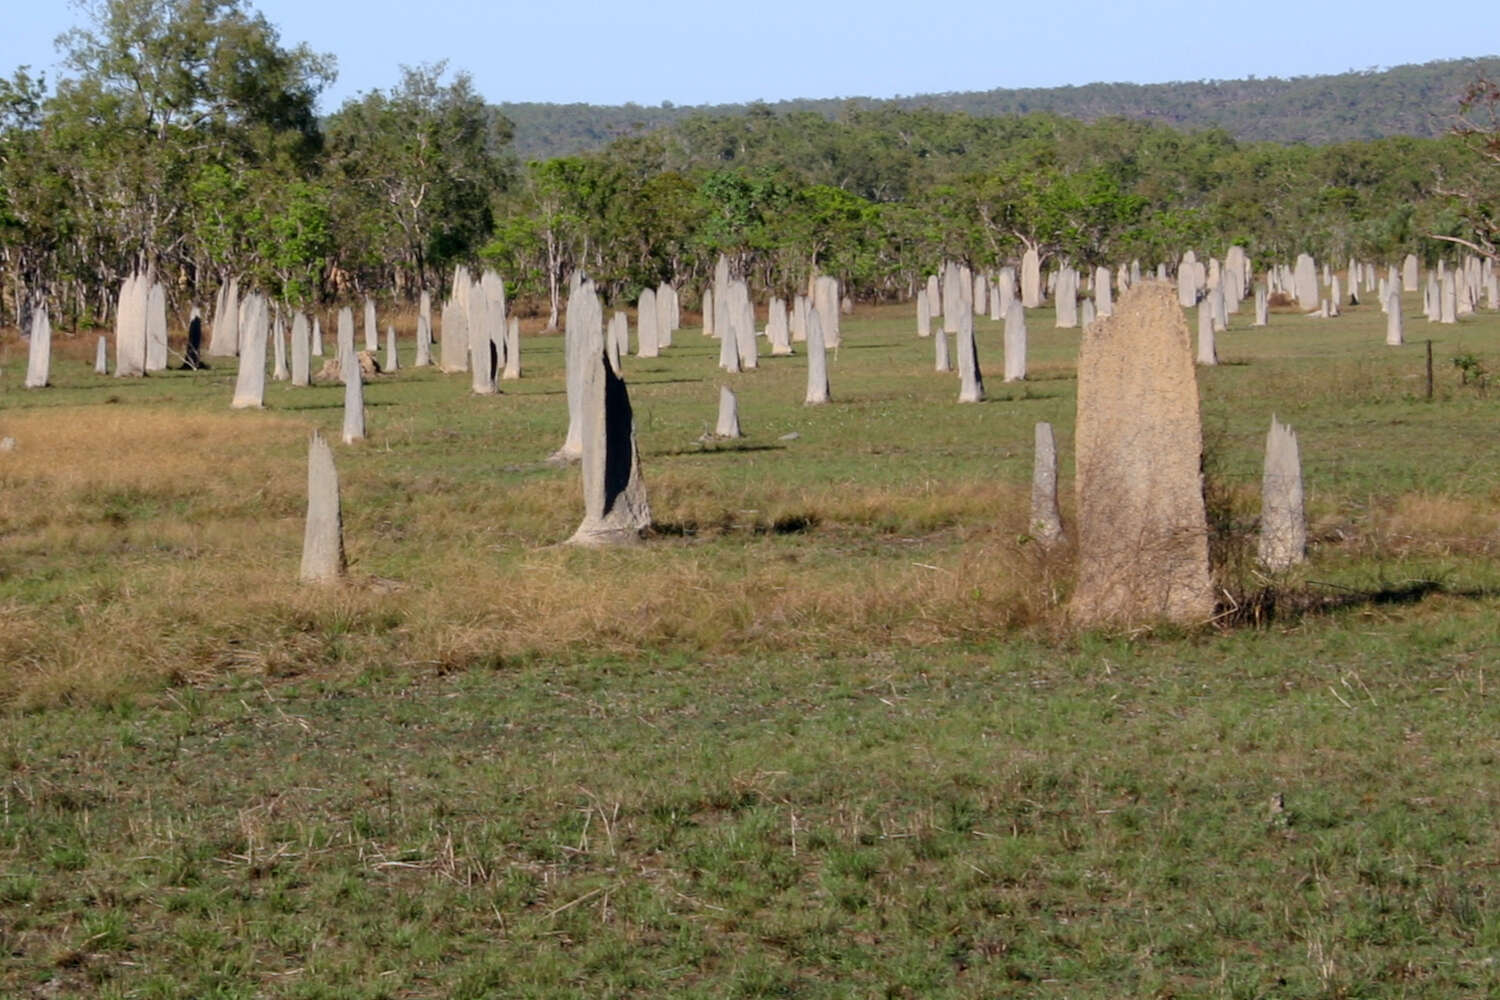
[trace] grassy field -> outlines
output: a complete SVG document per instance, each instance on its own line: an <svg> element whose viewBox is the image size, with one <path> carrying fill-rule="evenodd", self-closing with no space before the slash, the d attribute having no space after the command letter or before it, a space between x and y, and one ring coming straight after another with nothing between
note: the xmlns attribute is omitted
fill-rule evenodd
<svg viewBox="0 0 1500 1000"><path fill-rule="evenodd" d="M1253 331L1243 311L1200 378L1222 620L1199 631L1078 634L1066 625L1072 554L1043 552L1025 536L1033 422L1056 425L1068 497L1077 336L1033 312L1030 380L1001 384L999 324L977 321L990 401L961 407L905 308L860 311L830 365L833 405L803 408L804 359L763 358L761 370L721 377L716 344L687 329L660 360L626 363L657 536L632 550L589 552L560 546L583 516L577 471L545 463L567 429L559 336L524 337L525 377L491 399L470 396L467 376L407 369L367 386L369 441L337 447L352 581L334 590L298 587L307 431L341 426L342 388L269 385L264 412L230 412L234 362L129 381L92 375L93 335L57 338L50 390L22 390L25 357L13 334L0 343L0 432L17 440L0 471L0 997L973 996L1455 997L1500 993L1500 829L1496 823L1500 718L1489 695L1500 654L1500 437L1485 386L1461 383L1454 356L1500 369L1500 315L1429 327L1408 295L1408 346L1387 349L1377 308L1325 322L1288 313ZM1311 562L1286 580L1263 580L1251 565L1263 438L1273 411L1300 435L1309 504ZM744 441L707 445L721 381L738 391ZM1424 343L1432 338L1436 391L1426 399Z"/></svg>

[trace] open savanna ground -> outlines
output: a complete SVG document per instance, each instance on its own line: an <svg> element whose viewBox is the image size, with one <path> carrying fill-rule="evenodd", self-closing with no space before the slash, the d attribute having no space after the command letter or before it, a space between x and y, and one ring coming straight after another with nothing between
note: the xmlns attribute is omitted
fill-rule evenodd
<svg viewBox="0 0 1500 1000"><path fill-rule="evenodd" d="M467 376L408 368L367 385L369 441L336 447L352 578L337 589L298 586L309 429L338 437L343 389L269 384L264 412L230 412L234 361L132 381L92 375L93 335L57 335L51 389L23 390L24 351L12 334L0 344L0 433L17 441L0 466L0 995L156 997L813 996L1482 996L1500 992L1495 667L1500 661L1500 437L1482 369L1500 370L1500 315L1428 326L1408 295L1408 346L1384 347L1384 316L1367 306L1330 321L1277 312L1266 330L1249 330L1248 305L1219 339L1220 367L1198 370L1222 618L1200 630L1080 635L1065 621L1073 554L1044 551L1026 536L1033 423L1057 427L1069 521L1077 334L1032 312L1030 380L1001 384L1000 324L975 321L990 401L962 407L905 307L859 311L830 362L832 405L804 408L805 359L763 357L757 372L718 374L717 343L688 328L660 360L625 362L656 531L644 546L599 552L561 546L582 516L578 471L545 463L567 429L560 336L523 337L524 378L489 399L470 396ZM1310 563L1283 580L1259 577L1252 563L1262 444L1273 411L1299 433L1308 495ZM745 440L707 444L722 382L736 388ZM1427 399L1424 340L1431 337L1435 386Z"/></svg>

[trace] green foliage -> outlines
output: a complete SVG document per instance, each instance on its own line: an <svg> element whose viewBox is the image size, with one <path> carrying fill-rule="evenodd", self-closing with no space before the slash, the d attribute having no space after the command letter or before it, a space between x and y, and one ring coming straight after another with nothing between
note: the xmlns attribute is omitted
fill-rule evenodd
<svg viewBox="0 0 1500 1000"><path fill-rule="evenodd" d="M504 215L497 219L489 241L480 249L479 256L486 266L510 277L507 283L508 295L539 299L547 296L545 242L537 220L529 214L516 212Z"/></svg>
<svg viewBox="0 0 1500 1000"><path fill-rule="evenodd" d="M707 250L737 257L773 248L772 231L776 220L787 210L793 194L792 186L769 170L750 172L740 168L709 172L699 185L699 192L709 206L709 213L700 232L700 239Z"/></svg>
<svg viewBox="0 0 1500 1000"><path fill-rule="evenodd" d="M325 182L330 188L337 237L333 246L341 269L367 290L414 280L417 287L428 287L456 260L467 260L491 232L491 198L505 188L509 174L501 152L509 139L509 122L488 110L465 73L458 73L450 84L441 84L446 65L403 67L401 83L388 95L378 90L346 103L327 123L329 154Z"/></svg>
<svg viewBox="0 0 1500 1000"><path fill-rule="evenodd" d="M1466 352L1451 359L1451 363L1460 372L1460 384L1464 386L1472 385L1480 396L1485 395L1490 381L1490 373L1479 357L1470 352Z"/></svg>
<svg viewBox="0 0 1500 1000"><path fill-rule="evenodd" d="M40 125L40 115L46 92L45 78L32 78L26 65L15 70L10 80L0 79L0 133L35 130Z"/></svg>
<svg viewBox="0 0 1500 1000"><path fill-rule="evenodd" d="M279 279L281 296L294 306L305 307L315 299L319 279L335 246L326 188L309 182L297 182L290 186L280 211L268 220L270 265Z"/></svg>

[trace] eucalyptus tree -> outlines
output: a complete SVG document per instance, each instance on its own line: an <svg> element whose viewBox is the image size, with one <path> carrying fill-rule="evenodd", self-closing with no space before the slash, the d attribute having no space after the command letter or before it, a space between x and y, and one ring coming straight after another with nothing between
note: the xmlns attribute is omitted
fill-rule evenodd
<svg viewBox="0 0 1500 1000"><path fill-rule="evenodd" d="M254 266L260 241L252 222L278 216L294 180L312 175L321 143L314 102L333 74L333 58L315 54L304 45L283 48L276 28L243 0L94 0L81 6L89 22L59 38L68 71L45 110L58 172L72 194L78 231L93 240L95 277L109 284L123 271L139 266L229 272Z"/></svg>
<svg viewBox="0 0 1500 1000"><path fill-rule="evenodd" d="M50 270L55 278L57 250L65 238L66 202L52 178L41 129L45 82L21 66L8 81L0 77L0 280L0 303L8 296L14 307L13 323L21 327L21 315L31 290L36 289Z"/></svg>
<svg viewBox="0 0 1500 1000"><path fill-rule="evenodd" d="M363 281L366 290L389 281L399 294L432 286L452 262L473 258L493 228L491 201L509 183L510 171L505 149L511 135L511 123L485 104L466 73L456 73L450 83L442 83L447 64L402 67L400 82L388 93L378 90L349 101L327 121L328 163L341 267Z"/></svg>
<svg viewBox="0 0 1500 1000"><path fill-rule="evenodd" d="M1456 220L1450 219L1447 232L1430 234L1433 239L1461 246L1492 259L1500 258L1500 207L1495 196L1500 167L1500 84L1491 78L1481 77L1471 83L1460 100L1457 113L1453 116L1451 132L1462 140L1476 155L1472 173L1472 182L1444 188L1441 192L1457 202Z"/></svg>

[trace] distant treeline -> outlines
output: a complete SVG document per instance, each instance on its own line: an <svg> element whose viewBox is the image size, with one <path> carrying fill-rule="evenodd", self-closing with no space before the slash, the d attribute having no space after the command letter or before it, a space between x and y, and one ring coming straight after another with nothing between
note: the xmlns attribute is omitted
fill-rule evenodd
<svg viewBox="0 0 1500 1000"><path fill-rule="evenodd" d="M813 270L835 275L857 299L906 297L945 258L987 270L1034 247L1047 259L1085 265L1173 261L1187 248L1218 256L1237 243L1260 265L1308 251L1324 259L1394 260L1412 251L1429 260L1455 251L1433 235L1472 239L1494 233L1498 167L1456 136L1288 144L1240 140L1221 128L1184 129L1119 116L1089 122L1052 113L982 116L959 110L842 107L837 115L755 106L738 115L690 114L665 129L616 139L597 152L523 161L513 143L513 123L475 92L467 77L432 65L405 70L393 88L361 96L322 119L313 110L329 75L329 57L281 46L275 29L243 2L102 0L93 26L69 38L69 75L50 87L21 70L0 81L0 318L13 323L25 295L46 295L64 325L109 320L122 278L143 267L163 281L178 316L209 301L229 276L290 302L310 304L369 295L409 301L422 289L443 293L456 265L495 267L515 302L555 317L571 270L585 269L615 306L663 280L698 289L723 253L759 295L802 289ZM1477 64L1446 63L1454 93ZM1396 79L1385 74L1328 78L1353 82Z"/></svg>
<svg viewBox="0 0 1500 1000"><path fill-rule="evenodd" d="M668 129L615 141L602 152L530 162L506 197L494 236L481 251L528 296L539 297L572 266L585 268L622 302L661 279L700 283L721 251L760 289L785 295L802 286L813 268L833 274L863 299L904 298L945 258L988 270L1034 247L1048 260L1067 259L1079 265L1173 262L1187 247L1218 256L1240 244L1260 266L1310 251L1322 259L1396 260L1410 251L1430 260L1457 252L1434 235L1475 236L1475 204L1461 193L1496 190L1496 170L1459 137L1382 139L1315 146L1240 142L1218 129L1184 132L1165 126L1118 118L1086 123L1049 114L985 118L954 112L884 110L854 111L833 122L813 112L780 114L762 108L742 116L690 118Z"/></svg>
<svg viewBox="0 0 1500 1000"><path fill-rule="evenodd" d="M988 117L1048 112L1089 122L1114 116L1149 121L1185 129L1220 128L1239 140L1319 144L1394 136L1435 137L1447 131L1456 100L1477 76L1500 77L1500 57L1490 56L1319 76L1148 84L1110 83L917 95L897 98L797 99L770 103L673 106L501 103L496 108L515 125L514 150L523 161L599 150L616 139L672 125L690 117L740 115L765 107L778 114L809 111L834 120L854 110L944 110Z"/></svg>

